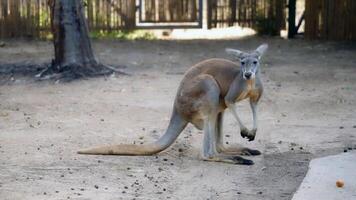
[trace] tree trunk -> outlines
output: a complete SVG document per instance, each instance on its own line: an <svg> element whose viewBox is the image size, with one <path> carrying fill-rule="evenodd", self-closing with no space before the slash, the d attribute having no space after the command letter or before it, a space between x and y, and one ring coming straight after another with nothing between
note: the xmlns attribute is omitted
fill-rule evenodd
<svg viewBox="0 0 356 200"><path fill-rule="evenodd" d="M39 74L38 77L44 77L42 76L60 78L64 76L66 78L74 78L99 75L117 72L114 68L100 64L98 62L93 53L87 25L83 10L83 4L82 0L49 0L51 11L51 25L53 36L54 47L55 53L55 57L50 67Z"/></svg>
<svg viewBox="0 0 356 200"><path fill-rule="evenodd" d="M97 62L94 56L88 34L88 30L86 22L84 18L82 0L53 0L54 4L52 7L52 26L53 38L55 50L55 58L54 63L62 67L73 65L81 65L84 67L88 66L97 65Z"/></svg>

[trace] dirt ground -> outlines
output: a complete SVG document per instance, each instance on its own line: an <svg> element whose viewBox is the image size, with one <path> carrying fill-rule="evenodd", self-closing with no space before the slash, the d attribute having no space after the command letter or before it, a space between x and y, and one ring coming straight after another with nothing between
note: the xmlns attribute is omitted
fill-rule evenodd
<svg viewBox="0 0 356 200"><path fill-rule="evenodd" d="M348 149L356 148L356 45L345 43L327 43L269 38L252 37L238 40L154 41L94 41L95 54L104 64L123 65L131 75L103 77L66 83L36 82L29 76L1 74L0 99L0 199L6 200L23 199L179 199L266 199L270 200L291 199L306 173L311 158L338 153ZM240 137L239 130L230 113L225 114L225 140L228 144L239 143L261 150L264 154L253 158L255 165L245 166L206 162L199 159L203 134L192 126L188 126L171 148L155 156L139 157L93 156L75 154L77 150L97 145L154 141L162 134L167 126L176 90L184 72L194 63L211 57L230 58L223 50L227 47L250 50L267 41L270 47L261 67L265 91L259 107L259 128L255 142L248 142ZM49 61L53 53L51 42L5 41L5 47L0 47L0 64L18 62L40 63ZM242 102L237 108L242 118L251 128L252 116L247 102Z"/></svg>

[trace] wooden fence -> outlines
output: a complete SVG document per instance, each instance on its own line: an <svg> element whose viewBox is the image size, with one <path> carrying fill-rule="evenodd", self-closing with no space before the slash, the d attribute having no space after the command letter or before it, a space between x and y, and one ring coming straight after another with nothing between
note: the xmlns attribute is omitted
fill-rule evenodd
<svg viewBox="0 0 356 200"><path fill-rule="evenodd" d="M45 29L48 29L49 25L49 8L47 5L47 0L0 0L0 37L40 37L40 33Z"/></svg>
<svg viewBox="0 0 356 200"><path fill-rule="evenodd" d="M209 0L208 18L210 27L222 27L238 25L245 27L249 27L257 29L258 32L266 34L278 35L280 30L285 27L286 23L285 12L286 0L238 0L240 1L232 0Z"/></svg>
<svg viewBox="0 0 356 200"><path fill-rule="evenodd" d="M140 22L160 23L169 22L197 22L201 23L200 14L202 8L198 0L102 0L83 0L85 5L85 13L88 20L89 29L92 31L102 31L125 30L137 28L136 15L139 10ZM232 26L238 25L240 26L256 28L259 32L271 34L279 34L280 29L285 27L285 0L207 0L208 9L208 28ZM21 37L40 38L44 37L50 33L50 10L48 4L48 0L0 0L0 38L13 37ZM140 2L140 6L136 8L136 2Z"/></svg>
<svg viewBox="0 0 356 200"><path fill-rule="evenodd" d="M199 16L198 13L198 6L199 0L141 0L143 7L142 6L141 22L161 23L168 22L196 22Z"/></svg>
<svg viewBox="0 0 356 200"><path fill-rule="evenodd" d="M42 38L50 33L50 10L48 4L48 0L0 0L0 38L13 37L19 37ZM135 25L135 0L84 0L85 8L85 13L87 17L90 30L95 31L107 31L123 29L132 29Z"/></svg>
<svg viewBox="0 0 356 200"><path fill-rule="evenodd" d="M310 39L318 39L341 40L356 40L356 0L306 0L305 9L305 36Z"/></svg>

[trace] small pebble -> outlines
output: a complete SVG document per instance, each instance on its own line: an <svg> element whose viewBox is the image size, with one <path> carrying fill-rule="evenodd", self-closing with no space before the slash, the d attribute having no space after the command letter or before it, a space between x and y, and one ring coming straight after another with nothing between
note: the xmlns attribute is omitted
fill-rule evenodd
<svg viewBox="0 0 356 200"><path fill-rule="evenodd" d="M336 186L340 188L344 186L344 181L342 180L337 180L336 182Z"/></svg>
<svg viewBox="0 0 356 200"><path fill-rule="evenodd" d="M344 129L344 127L342 126L340 126L339 129Z"/></svg>

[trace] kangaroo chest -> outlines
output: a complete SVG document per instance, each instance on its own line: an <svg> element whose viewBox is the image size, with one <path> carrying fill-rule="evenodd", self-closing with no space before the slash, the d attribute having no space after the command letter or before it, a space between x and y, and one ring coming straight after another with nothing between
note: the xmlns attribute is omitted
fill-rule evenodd
<svg viewBox="0 0 356 200"><path fill-rule="evenodd" d="M247 98L256 98L260 95L259 92L258 88L256 88L255 83L256 82L251 81L247 81L243 88L237 96L236 100L234 101L238 102Z"/></svg>

